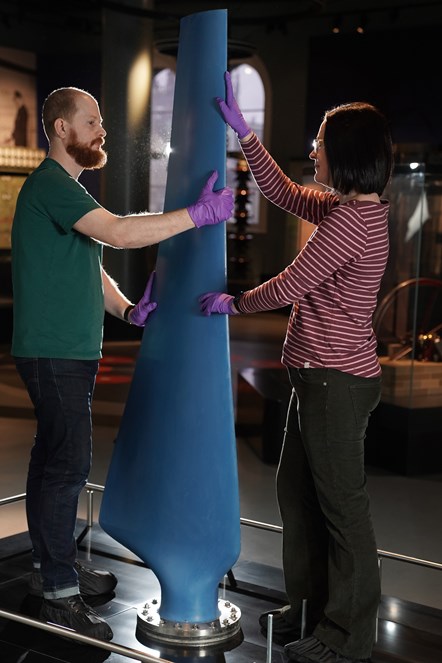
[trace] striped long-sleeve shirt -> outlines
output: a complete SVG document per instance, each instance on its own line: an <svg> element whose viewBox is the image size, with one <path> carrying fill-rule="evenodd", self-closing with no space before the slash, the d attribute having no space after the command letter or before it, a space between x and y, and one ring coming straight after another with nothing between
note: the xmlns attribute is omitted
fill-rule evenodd
<svg viewBox="0 0 442 663"><path fill-rule="evenodd" d="M377 341L372 328L372 317L377 301L377 296L388 256L388 220L389 204L385 200L379 203L353 200L341 205L336 195L307 188L292 182L282 171L254 134L251 139L241 146L257 184L264 196L283 209L317 226L305 246L290 265L275 277L242 295L240 304L241 312L248 313L269 310L293 304L283 348L282 363L289 367L332 368L363 377L375 377L381 373L376 351Z"/></svg>

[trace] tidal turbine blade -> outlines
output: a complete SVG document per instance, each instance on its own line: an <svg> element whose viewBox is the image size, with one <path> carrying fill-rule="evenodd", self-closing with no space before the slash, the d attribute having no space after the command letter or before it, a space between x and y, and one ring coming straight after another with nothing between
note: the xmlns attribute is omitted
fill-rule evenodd
<svg viewBox="0 0 442 663"><path fill-rule="evenodd" d="M100 524L111 536L138 555L155 572L161 587L161 619L180 622L210 622L218 617L218 584L238 559L240 547L239 502L229 346L228 317L220 314L206 318L199 311L198 296L204 292L226 290L226 229L223 223L185 232L161 243L158 252L154 298L159 306L149 317L143 336L105 487L100 515ZM227 11L216 10L191 15L181 20L165 207L165 211L185 207L194 202L211 172L218 169L219 177L215 189L225 185L226 151L226 128L217 108L215 96L224 97L224 72L227 66Z"/></svg>

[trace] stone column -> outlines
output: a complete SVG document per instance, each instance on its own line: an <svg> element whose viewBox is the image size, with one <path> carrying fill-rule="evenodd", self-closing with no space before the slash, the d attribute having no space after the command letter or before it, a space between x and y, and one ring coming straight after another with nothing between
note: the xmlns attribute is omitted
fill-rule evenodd
<svg viewBox="0 0 442 663"><path fill-rule="evenodd" d="M120 0L121 9L103 8L101 110L107 135L105 148L108 153L108 162L102 173L101 195L100 199L104 207L115 213L122 214L149 210L150 100L152 73L153 34L153 21L149 14L154 0ZM148 274L154 263L155 249L115 250L104 247L104 267L118 283L127 296L135 300L141 297Z"/></svg>

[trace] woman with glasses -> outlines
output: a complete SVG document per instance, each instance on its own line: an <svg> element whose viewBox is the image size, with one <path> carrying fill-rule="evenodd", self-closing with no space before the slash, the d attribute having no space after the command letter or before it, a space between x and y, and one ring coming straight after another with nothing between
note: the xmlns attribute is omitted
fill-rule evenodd
<svg viewBox="0 0 442 663"><path fill-rule="evenodd" d="M277 497L283 525L283 565L288 605L273 612L273 639L284 645L287 656L293 661L327 663L358 663L369 659L374 645L380 590L376 543L370 514L364 467L364 440L369 416L380 400L381 371L376 351L377 345L371 322L388 256L388 202L380 198L390 178L393 161L391 137L385 117L372 105L360 102L341 105L326 112L309 156L314 161L316 182L324 186L322 192L296 184L285 175L244 120L233 94L230 76L226 73L226 100L217 99L223 118L236 132L251 171L263 195L279 207L317 226L293 262L275 277L235 297L224 293L206 293L199 298L202 313L246 314L293 305L281 356L293 388L277 476ZM300 639L302 601L306 599L306 631ZM264 633L269 612L259 618Z"/></svg>

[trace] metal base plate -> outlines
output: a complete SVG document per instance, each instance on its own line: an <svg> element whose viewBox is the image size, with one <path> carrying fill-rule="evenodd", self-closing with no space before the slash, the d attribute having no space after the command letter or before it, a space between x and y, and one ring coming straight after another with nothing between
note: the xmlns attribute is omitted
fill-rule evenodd
<svg viewBox="0 0 442 663"><path fill-rule="evenodd" d="M232 638L240 632L240 624L241 612L239 608L226 599L218 599L219 618L211 622L196 623L184 622L173 622L161 618L159 613L160 599L154 598L146 601L137 610L137 627L143 635L152 640L180 646L203 647L218 644L222 641Z"/></svg>

